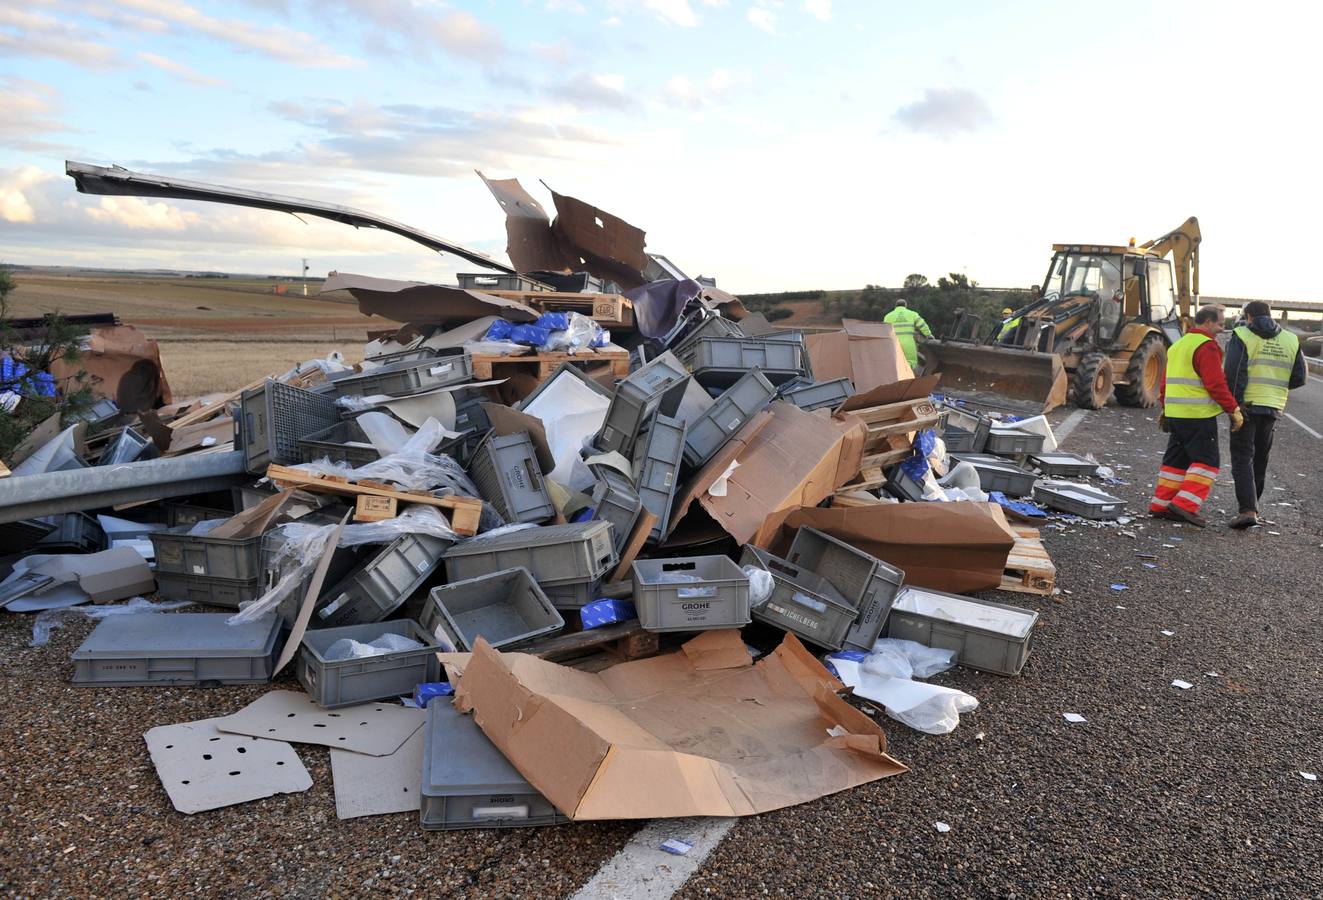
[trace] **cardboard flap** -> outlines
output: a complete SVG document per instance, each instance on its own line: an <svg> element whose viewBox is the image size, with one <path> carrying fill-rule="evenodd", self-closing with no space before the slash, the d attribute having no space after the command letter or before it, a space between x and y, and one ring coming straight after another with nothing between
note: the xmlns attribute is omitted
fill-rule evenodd
<svg viewBox="0 0 1323 900"><path fill-rule="evenodd" d="M759 432L769 424L773 413L764 410L751 417L737 433L695 474L690 478L683 493L678 495L671 520L668 535L674 533L693 502L704 494L729 468L731 463L747 446Z"/></svg>
<svg viewBox="0 0 1323 900"><path fill-rule="evenodd" d="M544 476L548 475L555 469L556 463L550 448L542 420L535 416L514 409L505 405L483 401L479 404L487 415L493 430L497 436L504 436L520 431L526 431L532 440L538 464Z"/></svg>
<svg viewBox="0 0 1323 900"><path fill-rule="evenodd" d="M712 670L744 667L752 665L753 659L744 643L739 629L721 629L702 633L681 646L681 650L695 670Z"/></svg>
<svg viewBox="0 0 1323 900"><path fill-rule="evenodd" d="M857 393L846 400L840 408L840 412L846 412L926 397L930 395L940 381L940 373L932 375L919 377L879 386L865 393Z"/></svg>

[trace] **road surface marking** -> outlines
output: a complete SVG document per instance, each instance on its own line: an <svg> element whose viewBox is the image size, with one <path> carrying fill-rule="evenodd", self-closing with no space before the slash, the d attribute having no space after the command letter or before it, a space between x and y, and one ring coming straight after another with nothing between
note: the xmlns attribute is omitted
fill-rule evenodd
<svg viewBox="0 0 1323 900"><path fill-rule="evenodd" d="M1082 420L1088 411L1081 408L1074 411L1066 418L1058 428L1054 430L1054 436L1059 447L1066 439Z"/></svg>
<svg viewBox="0 0 1323 900"><path fill-rule="evenodd" d="M705 817L697 818L653 820L639 831L622 850L606 861L592 878L572 896L571 900L613 900L617 898L664 900L673 896L693 874L736 822L736 818ZM675 837L694 846L686 855L674 855L659 849L662 842Z"/></svg>
<svg viewBox="0 0 1323 900"><path fill-rule="evenodd" d="M1323 434L1320 433L1294 416L1288 413L1284 413L1285 417L1294 422L1317 439L1323 439Z"/></svg>

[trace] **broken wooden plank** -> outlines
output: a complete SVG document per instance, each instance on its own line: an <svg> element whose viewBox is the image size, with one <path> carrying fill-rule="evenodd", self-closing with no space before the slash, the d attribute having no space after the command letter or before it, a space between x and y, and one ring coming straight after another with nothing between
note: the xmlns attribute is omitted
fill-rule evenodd
<svg viewBox="0 0 1323 900"><path fill-rule="evenodd" d="M279 487L299 487L307 490L351 496L366 495L391 498L400 503L421 503L447 510L450 515L451 528L459 535L466 536L476 535L482 510L482 500L475 498L456 496L437 497L426 493L413 493L350 482L341 476L326 476L284 466L272 464L267 468L267 477Z"/></svg>
<svg viewBox="0 0 1323 900"><path fill-rule="evenodd" d="M641 513L620 556L619 564L607 579L608 582L618 582L630 577L631 568L635 558L642 548L658 519L657 515L645 509Z"/></svg>
<svg viewBox="0 0 1323 900"><path fill-rule="evenodd" d="M244 391L260 387L265 383L267 376L264 377L236 390L215 402L186 414L168 423L169 428L176 429L211 418L217 413L225 409L228 404L239 399Z"/></svg>
<svg viewBox="0 0 1323 900"><path fill-rule="evenodd" d="M637 659L655 655L658 649L658 634L644 630L637 618L626 621L593 629L562 634L542 639L520 647L515 652L523 652L551 661L560 661L585 656L606 650L623 659Z"/></svg>
<svg viewBox="0 0 1323 900"><path fill-rule="evenodd" d="M1006 562L1000 590L1041 595L1052 595L1055 584L1056 568L1042 542L1039 529L1025 526L1011 526L1016 535L1016 540Z"/></svg>

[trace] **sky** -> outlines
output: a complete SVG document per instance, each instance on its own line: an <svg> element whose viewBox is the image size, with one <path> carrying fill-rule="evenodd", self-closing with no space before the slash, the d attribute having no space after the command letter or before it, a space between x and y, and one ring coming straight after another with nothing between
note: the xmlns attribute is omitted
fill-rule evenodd
<svg viewBox="0 0 1323 900"><path fill-rule="evenodd" d="M1201 289L1205 295L1323 300L1308 274L1323 186L1319 171L1320 7L1311 4L962 2L924 4L869 0L244 0L29 0L0 4L0 261L21 264L167 268L295 275L305 256L314 275L334 271L446 283L475 266L393 236L311 219L215 204L79 195L63 172L66 159L345 204L376 213L504 259L504 215L474 171L520 180L551 211L546 185L622 217L647 231L647 248L735 293L900 284L907 274L961 272L989 287L1040 283L1054 242L1142 243L1197 215L1203 229Z"/></svg>

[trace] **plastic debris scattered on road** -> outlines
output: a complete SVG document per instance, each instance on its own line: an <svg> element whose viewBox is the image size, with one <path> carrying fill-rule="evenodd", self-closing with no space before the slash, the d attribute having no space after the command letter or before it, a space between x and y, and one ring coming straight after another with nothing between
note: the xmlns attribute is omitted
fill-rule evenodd
<svg viewBox="0 0 1323 900"><path fill-rule="evenodd" d="M693 844L679 839L672 838L665 841L660 845L660 849L668 853L681 856L686 855L693 849Z"/></svg>
<svg viewBox="0 0 1323 900"><path fill-rule="evenodd" d="M1317 781L1318 776L1314 773L1300 771L1299 773L1302 778L1308 781Z"/></svg>
<svg viewBox="0 0 1323 900"><path fill-rule="evenodd" d="M1161 630L1160 633L1165 636L1174 636L1175 632L1170 630Z"/></svg>
<svg viewBox="0 0 1323 900"><path fill-rule="evenodd" d="M1193 684L1180 679L1176 679L1171 682L1172 686L1183 690L1187 690L1193 687Z"/></svg>
<svg viewBox="0 0 1323 900"><path fill-rule="evenodd" d="M1068 722L1074 724L1087 722L1086 718L1082 715L1075 713L1062 713L1064 719Z"/></svg>
<svg viewBox="0 0 1323 900"><path fill-rule="evenodd" d="M1128 589L1127 585L1119 583L1115 583L1110 585L1111 590L1118 592L1124 591Z"/></svg>
<svg viewBox="0 0 1323 900"><path fill-rule="evenodd" d="M951 826L945 822L937 821L935 825L936 830L940 833L946 833L951 830Z"/></svg>

